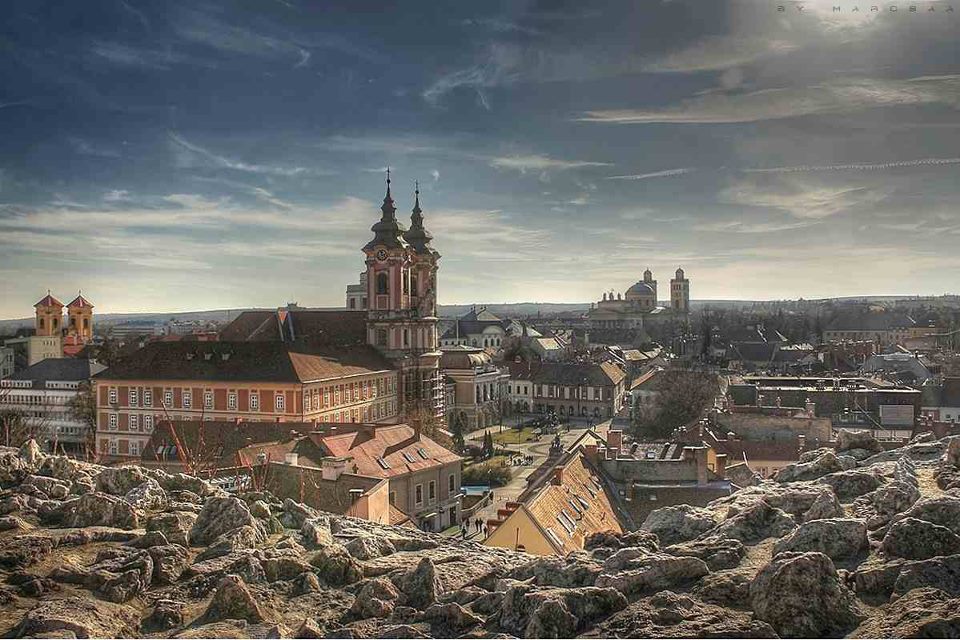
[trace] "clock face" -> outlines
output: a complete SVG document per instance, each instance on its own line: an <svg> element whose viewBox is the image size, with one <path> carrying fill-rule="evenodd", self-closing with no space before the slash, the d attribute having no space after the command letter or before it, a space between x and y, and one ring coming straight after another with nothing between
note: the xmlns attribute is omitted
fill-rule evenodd
<svg viewBox="0 0 960 640"><path fill-rule="evenodd" d="M379 261L385 261L387 258L387 254L386 250L382 249L381 249L376 252L376 259Z"/></svg>

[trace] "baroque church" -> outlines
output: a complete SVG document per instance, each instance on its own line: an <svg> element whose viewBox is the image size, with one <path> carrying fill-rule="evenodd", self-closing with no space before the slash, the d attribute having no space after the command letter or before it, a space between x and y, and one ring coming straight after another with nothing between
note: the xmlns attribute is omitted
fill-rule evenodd
<svg viewBox="0 0 960 640"><path fill-rule="evenodd" d="M625 293L605 292L601 300L593 304L587 315L591 329L600 330L641 330L652 324L675 321L686 321L689 315L690 281L686 278L682 268L678 268L670 282L670 306L661 306L658 301L657 281L649 269L644 272L643 279L630 286Z"/></svg>
<svg viewBox="0 0 960 640"><path fill-rule="evenodd" d="M365 298L361 307L367 310L367 342L386 356L398 370L401 401L405 413L424 411L440 417L443 412L443 387L439 366L440 358L437 309L437 276L440 254L431 246L432 236L425 228L417 184L409 229L398 221L392 196L390 175L388 169L386 194L381 208L381 218L371 228L375 236L362 248L365 257L366 271L362 274L361 283L365 285Z"/></svg>

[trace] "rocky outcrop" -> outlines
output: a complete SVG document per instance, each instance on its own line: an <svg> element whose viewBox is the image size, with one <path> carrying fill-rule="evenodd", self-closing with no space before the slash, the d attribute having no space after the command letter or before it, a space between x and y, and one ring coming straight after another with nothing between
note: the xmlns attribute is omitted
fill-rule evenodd
<svg viewBox="0 0 960 640"><path fill-rule="evenodd" d="M649 514L641 526L641 530L656 534L661 543L665 545L691 540L712 529L719 524L719 519L716 513L689 505L678 505L657 509Z"/></svg>
<svg viewBox="0 0 960 640"><path fill-rule="evenodd" d="M894 601L881 607L851 634L851 638L953 638L960 637L960 598L952 597L941 591L929 587L910 591Z"/></svg>
<svg viewBox="0 0 960 640"><path fill-rule="evenodd" d="M932 557L960 553L960 537L948 528L928 521L910 517L906 517L895 522L889 529L883 539L881 548L884 553L890 556L918 560L927 559Z"/></svg>
<svg viewBox="0 0 960 640"><path fill-rule="evenodd" d="M252 527L261 539L264 535L263 525L253 517L245 503L237 498L233 497L211 497L206 500L191 529L189 536L192 545L201 546L209 544L221 535L245 526Z"/></svg>
<svg viewBox="0 0 960 640"><path fill-rule="evenodd" d="M854 558L868 549L867 529L864 521L857 519L838 519L814 520L801 525L791 533L777 541L774 546L774 554L788 551L799 552L820 552L834 560Z"/></svg>
<svg viewBox="0 0 960 640"><path fill-rule="evenodd" d="M751 605L757 617L770 624L781 637L833 637L845 635L865 617L853 594L841 580L832 561L824 553L780 553L760 571L750 586Z"/></svg>

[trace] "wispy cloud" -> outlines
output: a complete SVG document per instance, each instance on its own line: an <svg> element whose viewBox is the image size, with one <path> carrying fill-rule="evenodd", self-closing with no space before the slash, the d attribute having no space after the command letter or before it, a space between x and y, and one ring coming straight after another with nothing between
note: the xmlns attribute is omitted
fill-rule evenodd
<svg viewBox="0 0 960 640"><path fill-rule="evenodd" d="M744 173L793 173L816 172L849 171L870 171L903 168L952 165L960 164L960 158L927 158L913 160L872 163L856 163L825 165L807 165L744 169Z"/></svg>
<svg viewBox="0 0 960 640"><path fill-rule="evenodd" d="M620 124L666 123L683 124L706 124L743 123L815 115L844 113L873 108L941 104L955 106L960 105L960 80L954 75L905 80L845 79L808 87L767 89L745 93L737 92L712 92L685 100L676 105L660 109L630 109L591 111L578 120L589 122Z"/></svg>
<svg viewBox="0 0 960 640"><path fill-rule="evenodd" d="M664 170L640 174L612 176L606 177L607 180L642 180L655 178L679 176L691 173L696 170L690 168L680 168L676 169Z"/></svg>
<svg viewBox="0 0 960 640"><path fill-rule="evenodd" d="M290 167L249 163L232 159L216 153L189 141L176 132L169 132L169 139L173 148L177 165L183 168L191 168L200 165L251 173L290 177L313 173L323 173L316 170L312 170L304 167Z"/></svg>
<svg viewBox="0 0 960 640"><path fill-rule="evenodd" d="M522 173L528 171L567 170L589 167L611 166L609 162L602 162L557 159L542 155L515 155L511 156L494 157L488 161L493 168L518 170Z"/></svg>
<svg viewBox="0 0 960 640"><path fill-rule="evenodd" d="M644 71L655 72L690 72L722 70L750 63L776 55L786 54L799 48L799 44L787 40L737 34L708 37L680 50L671 52L652 58L643 65Z"/></svg>
<svg viewBox="0 0 960 640"><path fill-rule="evenodd" d="M721 201L744 206L772 208L783 211L796 218L807 219L820 219L830 217L847 210L869 206L874 206L884 200L889 194L888 188L881 186L839 186L807 182L794 177L780 177L773 179L768 177L761 180L749 179L738 180L720 192L719 197Z"/></svg>

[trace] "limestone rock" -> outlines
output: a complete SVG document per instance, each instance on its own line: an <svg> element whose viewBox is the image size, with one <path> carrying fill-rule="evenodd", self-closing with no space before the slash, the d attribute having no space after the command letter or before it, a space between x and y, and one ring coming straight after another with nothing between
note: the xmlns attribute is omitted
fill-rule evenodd
<svg viewBox="0 0 960 640"><path fill-rule="evenodd" d="M752 607L757 617L769 623L781 637L819 637L843 635L858 625L864 616L852 594L840 579L833 563L826 555L819 553L795 553L787 552L778 555L756 575L750 587L750 595Z"/></svg>
<svg viewBox="0 0 960 640"><path fill-rule="evenodd" d="M82 527L103 526L114 527L122 529L135 529L139 527L140 518L136 510L127 501L112 495L97 492L83 495L65 502L61 505L51 514L50 519L66 527Z"/></svg>
<svg viewBox="0 0 960 640"><path fill-rule="evenodd" d="M881 548L884 553L890 556L916 560L922 560L937 556L948 555L960 553L960 537L948 528L923 520L911 517L907 517L894 522L883 538Z"/></svg>
<svg viewBox="0 0 960 640"><path fill-rule="evenodd" d="M391 542L386 539L377 538L370 536L360 536L347 543L345 547L350 554L355 558L359 560L368 560L393 554L396 550Z"/></svg>
<svg viewBox="0 0 960 640"><path fill-rule="evenodd" d="M146 527L147 531L157 531L163 533L168 542L185 546L190 546L190 531L197 518L196 514L180 511L173 511L152 516L148 519Z"/></svg>
<svg viewBox="0 0 960 640"><path fill-rule="evenodd" d="M319 548L327 546L334 543L328 519L324 517L315 517L305 521L301 528L301 532L304 544L307 548Z"/></svg>
<svg viewBox="0 0 960 640"><path fill-rule="evenodd" d="M144 482L128 491L124 495L124 499L137 509L144 511L149 511L158 510L164 508L167 502L167 494L155 480L148 478Z"/></svg>
<svg viewBox="0 0 960 640"><path fill-rule="evenodd" d="M348 613L350 617L358 619L373 618L388 618L393 612L396 601L400 598L400 593L392 582L388 578L379 577L366 580L358 592L355 600Z"/></svg>
<svg viewBox="0 0 960 640"><path fill-rule="evenodd" d="M818 483L826 484L832 488L839 499L844 500L851 500L875 490L881 485L881 481L876 474L862 470L849 470L826 475L818 479Z"/></svg>
<svg viewBox="0 0 960 640"><path fill-rule="evenodd" d="M834 560L850 558L857 556L868 548L867 529L864 520L843 518L810 521L802 524L790 534L776 542L774 546L774 554L786 551L806 552L813 551L822 553Z"/></svg>
<svg viewBox="0 0 960 640"><path fill-rule="evenodd" d="M116 496L123 496L136 487L144 483L148 478L146 471L140 466L123 466L119 467L104 467L96 478L96 489L101 492Z"/></svg>
<svg viewBox="0 0 960 640"><path fill-rule="evenodd" d="M655 510L650 513L641 526L641 530L656 534L662 544L668 545L693 539L710 530L719 524L719 519L717 515L710 511L690 505L676 505Z"/></svg>
<svg viewBox="0 0 960 640"><path fill-rule="evenodd" d="M309 563L317 569L318 577L327 584L333 586L340 586L354 583L360 580L362 576L362 570L358 563L346 550L341 544L331 544L317 552L310 557Z"/></svg>
<svg viewBox="0 0 960 640"><path fill-rule="evenodd" d="M953 598L941 591L929 587L910 591L896 600L883 606L855 630L850 637L855 638L952 638L960 637L960 598Z"/></svg>
<svg viewBox="0 0 960 640"><path fill-rule="evenodd" d="M256 600L242 579L234 575L229 575L222 578L217 586L214 596L201 619L204 622L216 622L230 619L243 620L250 622L260 622L265 619L264 614Z"/></svg>
<svg viewBox="0 0 960 640"><path fill-rule="evenodd" d="M184 621L184 604L178 601L166 599L160 599L154 604L154 608L149 615L143 622L144 630L152 632L163 632L181 626Z"/></svg>
<svg viewBox="0 0 960 640"><path fill-rule="evenodd" d="M778 471L775 477L776 481L781 483L814 480L823 476L845 470L844 464L832 450L823 450L819 455L808 461L803 461L785 466Z"/></svg>
<svg viewBox="0 0 960 640"><path fill-rule="evenodd" d="M635 594L658 591L692 583L708 573L709 569L704 561L694 557L676 557L663 554L654 554L631 560L630 569L624 569L614 573L600 574L595 583L597 587L613 587L626 594Z"/></svg>
<svg viewBox="0 0 960 640"><path fill-rule="evenodd" d="M262 537L262 526L252 515L244 502L234 497L210 497L205 502L190 532L189 538L192 545L199 546L207 545L223 534L244 526L250 526Z"/></svg>
<svg viewBox="0 0 960 640"><path fill-rule="evenodd" d="M420 560L416 567L410 570L399 579L398 585L404 596L404 603L408 606L422 609L436 602L439 595L442 591L442 585L437 575L437 571L433 562L428 556Z"/></svg>
<svg viewBox="0 0 960 640"><path fill-rule="evenodd" d="M117 605L82 596L70 596L60 599L43 599L32 609L26 613L16 630L16 635L20 637L31 637L60 632L71 632L81 638L133 637L139 625L139 619L134 610L126 605Z"/></svg>
<svg viewBox="0 0 960 640"><path fill-rule="evenodd" d="M735 539L747 544L752 544L771 537L780 537L789 533L797 526L793 517L763 501L759 501L726 520L709 532L711 537Z"/></svg>
<svg viewBox="0 0 960 640"><path fill-rule="evenodd" d="M665 553L676 556L682 556L699 558L705 562L711 571L715 571L734 568L739 565L746 552L744 544L738 540L715 537L707 537L692 541L673 545L664 549Z"/></svg>
<svg viewBox="0 0 960 640"><path fill-rule="evenodd" d="M871 430L860 430L840 429L837 433L837 452L846 452L852 450L862 450L872 455L882 452L884 450L882 445L874 436Z"/></svg>
<svg viewBox="0 0 960 640"><path fill-rule="evenodd" d="M936 557L925 560L908 562L904 563L897 574L892 591L896 594L903 594L913 589L928 587L936 588L952 596L960 596L960 555L955 555Z"/></svg>

